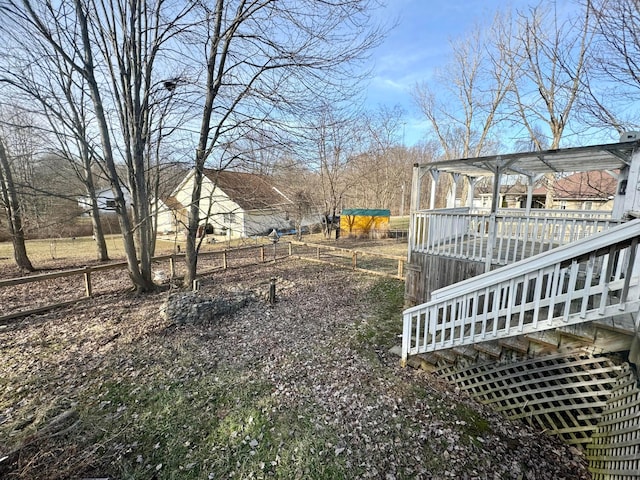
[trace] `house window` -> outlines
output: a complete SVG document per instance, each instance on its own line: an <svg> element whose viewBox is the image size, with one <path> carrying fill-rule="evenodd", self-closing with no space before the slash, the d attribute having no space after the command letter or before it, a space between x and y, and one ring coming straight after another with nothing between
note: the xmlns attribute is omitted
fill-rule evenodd
<svg viewBox="0 0 640 480"><path fill-rule="evenodd" d="M115 200L109 199L107 201L106 199L105 205L107 209L116 209L116 204Z"/></svg>
<svg viewBox="0 0 640 480"><path fill-rule="evenodd" d="M567 208L567 201L564 200L560 202L560 209L564 209L563 210Z"/></svg>
<svg viewBox="0 0 640 480"><path fill-rule="evenodd" d="M586 210L591 210L592 208L592 201L585 201L583 204L583 209Z"/></svg>
<svg viewBox="0 0 640 480"><path fill-rule="evenodd" d="M223 215L224 223L226 224L230 224L235 223L235 214L233 213L224 213Z"/></svg>

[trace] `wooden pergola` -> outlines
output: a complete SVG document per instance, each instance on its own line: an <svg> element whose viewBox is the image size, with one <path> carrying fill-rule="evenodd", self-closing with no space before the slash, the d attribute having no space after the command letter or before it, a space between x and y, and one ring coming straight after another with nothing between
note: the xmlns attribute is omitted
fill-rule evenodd
<svg viewBox="0 0 640 480"><path fill-rule="evenodd" d="M503 265L515 259L516 253L509 250L517 248L520 256L557 246L608 228L629 218L640 217L640 138L618 143L450 160L414 165L409 236L409 262L413 261L415 253L448 256L484 262L486 272L494 265ZM543 176L550 173L571 173L605 170L617 180L613 212L531 209L534 185ZM455 199L455 186L461 175L467 177L470 185L465 207L440 210L434 209L437 180L441 174L450 174L453 178L453 198ZM527 179L527 195L525 209L499 209L501 179L505 175L518 175ZM476 183L483 177L493 177L492 201L489 212L474 211L472 202ZM421 209L421 183L427 175L432 181L429 209Z"/></svg>
<svg viewBox="0 0 640 480"><path fill-rule="evenodd" d="M419 211L420 203L420 187L423 177L429 174L432 184L429 206L432 211L435 205L435 186L441 173L451 174L454 180L454 188L460 176L467 176L470 187L466 203L471 206L476 182L483 177L493 176L493 190L491 208L491 214L498 210L501 179L504 175L520 175L527 179L527 194L526 209L527 215L531 209L533 188L536 182L546 174L551 173L576 172L603 170L608 172L618 180L613 217L621 218L623 212L640 210L640 198L635 199L637 190L634 186L631 202L622 201L626 193L626 185L637 185L640 180L640 158L632 166L634 153L640 148L640 140L633 140L619 143L567 148L534 152L528 152L441 161L414 165L411 212Z"/></svg>

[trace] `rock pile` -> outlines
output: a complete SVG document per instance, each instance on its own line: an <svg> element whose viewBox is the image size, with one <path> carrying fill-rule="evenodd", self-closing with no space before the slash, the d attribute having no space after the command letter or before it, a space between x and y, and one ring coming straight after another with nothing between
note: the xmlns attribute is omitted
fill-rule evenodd
<svg viewBox="0 0 640 480"><path fill-rule="evenodd" d="M252 296L244 293L224 294L214 297L196 292L179 292L169 295L160 310L161 317L177 325L190 324L197 324L210 322L221 316L231 314L245 306Z"/></svg>

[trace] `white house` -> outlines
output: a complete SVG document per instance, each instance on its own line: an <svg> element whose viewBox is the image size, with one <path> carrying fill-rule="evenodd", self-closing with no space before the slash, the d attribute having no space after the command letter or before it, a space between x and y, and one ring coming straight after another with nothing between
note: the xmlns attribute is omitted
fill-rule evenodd
<svg viewBox="0 0 640 480"><path fill-rule="evenodd" d="M291 228L290 214L293 208L293 204L286 195L268 183L264 176L254 174L234 171L205 169L204 173L200 203L200 222L203 233L224 234L231 238L248 237L267 233L272 229L284 229ZM174 210L178 224L186 224L193 189L194 171L192 169L171 194L171 202L164 202Z"/></svg>
<svg viewBox="0 0 640 480"><path fill-rule="evenodd" d="M182 230L181 218L177 217L184 208L174 197L171 196L163 200L157 199L157 206L154 200L151 207L152 214L155 214L156 230L159 234L166 234L178 232Z"/></svg>
<svg viewBox="0 0 640 480"><path fill-rule="evenodd" d="M99 214L116 214L116 203L114 194L110 188L104 188L96 191ZM89 195L78 197L78 206L83 210L83 215L87 216L90 215L91 209L91 201ZM123 193L127 207L131 206L132 202L129 193L125 190Z"/></svg>

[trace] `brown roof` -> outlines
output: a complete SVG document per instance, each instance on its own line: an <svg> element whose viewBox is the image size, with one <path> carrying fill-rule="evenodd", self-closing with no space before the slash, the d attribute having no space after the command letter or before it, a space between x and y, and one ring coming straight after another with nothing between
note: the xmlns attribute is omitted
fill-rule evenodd
<svg viewBox="0 0 640 480"><path fill-rule="evenodd" d="M617 180L607 172L601 171L588 171L575 173L571 175L557 179L554 183L553 189L554 197L561 199L606 199L616 194ZM540 195L544 195L546 191L544 187L540 187L534 190L534 194Z"/></svg>
<svg viewBox="0 0 640 480"><path fill-rule="evenodd" d="M244 210L258 210L273 207L290 203L287 198L266 181L264 177L260 175L234 171L205 169L203 174Z"/></svg>

